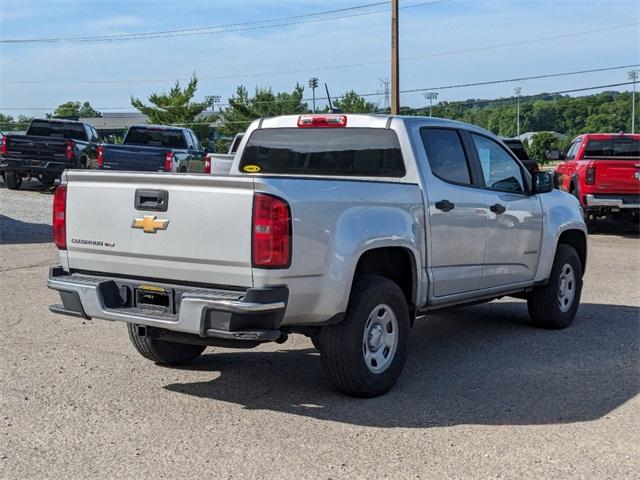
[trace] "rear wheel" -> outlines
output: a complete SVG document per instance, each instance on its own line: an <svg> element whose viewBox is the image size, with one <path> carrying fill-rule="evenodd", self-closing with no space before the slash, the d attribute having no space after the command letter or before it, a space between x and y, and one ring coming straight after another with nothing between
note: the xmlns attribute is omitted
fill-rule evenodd
<svg viewBox="0 0 640 480"><path fill-rule="evenodd" d="M528 308L530 317L534 325L542 328L555 329L566 328L573 322L579 306L582 286L582 264L576 251L572 246L559 243L548 284L535 288L528 297Z"/></svg>
<svg viewBox="0 0 640 480"><path fill-rule="evenodd" d="M130 340L134 347L143 357L160 364L173 365L177 365L189 362L199 357L206 347L202 345L195 345L166 341L141 335L139 331L139 326L134 324L127 324L128 331Z"/></svg>
<svg viewBox="0 0 640 480"><path fill-rule="evenodd" d="M407 342L410 323L408 306L403 293L396 283L384 277L364 275L357 278L354 285L345 317L342 322L321 328L319 339L319 345L324 368L329 378L338 390L348 395L359 397L374 397L385 393L391 389L400 375L406 359Z"/></svg>
<svg viewBox="0 0 640 480"><path fill-rule="evenodd" d="M7 188L12 190L16 190L20 188L22 183L22 177L20 172L14 170L10 170L5 172L5 181Z"/></svg>

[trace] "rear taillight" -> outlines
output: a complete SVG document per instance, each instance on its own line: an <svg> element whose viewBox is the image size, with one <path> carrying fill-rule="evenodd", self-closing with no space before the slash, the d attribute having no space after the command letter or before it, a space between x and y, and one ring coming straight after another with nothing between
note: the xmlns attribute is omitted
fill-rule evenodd
<svg viewBox="0 0 640 480"><path fill-rule="evenodd" d="M0 145L0 154L5 155L7 154L7 135L2 135L2 145Z"/></svg>
<svg viewBox="0 0 640 480"><path fill-rule="evenodd" d="M53 202L53 232L54 242L57 248L65 251L67 247L66 242L66 209L67 187L63 185L56 187Z"/></svg>
<svg viewBox="0 0 640 480"><path fill-rule="evenodd" d="M204 164L204 173L209 174L211 173L211 159L210 155L208 155L205 157Z"/></svg>
<svg viewBox="0 0 640 480"><path fill-rule="evenodd" d="M98 146L97 151L97 163L99 168L102 168L104 163L104 151L103 146Z"/></svg>
<svg viewBox="0 0 640 480"><path fill-rule="evenodd" d="M264 268L285 268L290 265L291 257L291 215L290 208L287 202L275 196L258 193L254 196L253 209L252 232L252 261L253 267Z"/></svg>
<svg viewBox="0 0 640 480"><path fill-rule="evenodd" d="M166 172L171 172L173 169L174 157L174 153L170 151L167 151L165 155L165 163L164 168Z"/></svg>
<svg viewBox="0 0 640 480"><path fill-rule="evenodd" d="M297 124L298 128L335 128L346 127L347 123L347 115L300 115Z"/></svg>
<svg viewBox="0 0 640 480"><path fill-rule="evenodd" d="M588 185L595 185L596 170L596 166L589 166L587 169L586 175L585 182Z"/></svg>
<svg viewBox="0 0 640 480"><path fill-rule="evenodd" d="M70 161L71 161L75 159L75 151L74 153L75 142L71 140L68 140L66 144L66 159Z"/></svg>

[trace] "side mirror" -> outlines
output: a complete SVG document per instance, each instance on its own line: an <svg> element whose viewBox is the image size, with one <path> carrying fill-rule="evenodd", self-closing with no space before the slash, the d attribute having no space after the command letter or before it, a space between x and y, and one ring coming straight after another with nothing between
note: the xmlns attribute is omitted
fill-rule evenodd
<svg viewBox="0 0 640 480"><path fill-rule="evenodd" d="M534 194L541 194L551 192L554 188L554 184L553 175L548 172L541 171L537 172L533 175Z"/></svg>
<svg viewBox="0 0 640 480"><path fill-rule="evenodd" d="M562 155L560 151L556 150L551 150L547 151L545 156L547 160L552 161L557 161L562 159Z"/></svg>

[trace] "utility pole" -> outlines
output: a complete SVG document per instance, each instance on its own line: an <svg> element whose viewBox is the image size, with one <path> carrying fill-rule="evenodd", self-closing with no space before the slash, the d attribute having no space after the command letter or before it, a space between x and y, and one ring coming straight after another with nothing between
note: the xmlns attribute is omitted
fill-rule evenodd
<svg viewBox="0 0 640 480"><path fill-rule="evenodd" d="M632 99L632 112L631 133L635 135L635 116L636 118L635 109L635 103L636 83L639 77L639 73L638 70L633 70L628 73L628 80L632 80L633 84Z"/></svg>
<svg viewBox="0 0 640 480"><path fill-rule="evenodd" d="M513 90L517 98L517 135L519 138L520 134L520 96L522 91L522 87L517 87Z"/></svg>
<svg viewBox="0 0 640 480"><path fill-rule="evenodd" d="M392 10L391 17L391 34L391 85L392 89L391 100L391 114L395 115L399 114L400 103L399 92L399 50L398 5L398 0L391 0L391 6Z"/></svg>
<svg viewBox="0 0 640 480"><path fill-rule="evenodd" d="M313 98L312 103L313 101L313 113L317 112L316 111L316 105L315 90L318 86L318 79L317 77L313 77L308 81L308 85L312 90Z"/></svg>
<svg viewBox="0 0 640 480"><path fill-rule="evenodd" d="M380 84L384 89L384 101L385 111L389 109L390 99L390 80L387 78L379 78Z"/></svg>
<svg viewBox="0 0 640 480"><path fill-rule="evenodd" d="M425 93L424 94L424 98L429 100L430 104L429 109L429 117L433 116L432 115L433 100L437 100L439 93L437 92L427 92Z"/></svg>

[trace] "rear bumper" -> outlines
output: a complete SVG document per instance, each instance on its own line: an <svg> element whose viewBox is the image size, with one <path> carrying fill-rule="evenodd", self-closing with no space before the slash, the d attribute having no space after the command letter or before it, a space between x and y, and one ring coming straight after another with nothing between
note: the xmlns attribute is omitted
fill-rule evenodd
<svg viewBox="0 0 640 480"><path fill-rule="evenodd" d="M67 162L63 162L47 160L39 160L2 158L0 161L0 171L19 171L25 173L37 174L52 173L61 174L66 169L72 167Z"/></svg>
<svg viewBox="0 0 640 480"><path fill-rule="evenodd" d="M618 209L640 209L640 200L637 195L602 195L586 194L585 199L586 207L593 207L598 208L602 207Z"/></svg>
<svg viewBox="0 0 640 480"><path fill-rule="evenodd" d="M257 342L274 341L281 337L280 324L284 316L288 299L288 290L285 286L237 291L193 288L153 282L154 285L172 292L174 312L161 311L139 308L135 303L132 293L134 289L149 282L81 274L68 274L60 267L54 267L49 272L48 287L60 293L62 303L49 306L51 312L86 318L93 318L137 324L171 331L197 335L203 338L214 338L230 340L243 340Z"/></svg>

